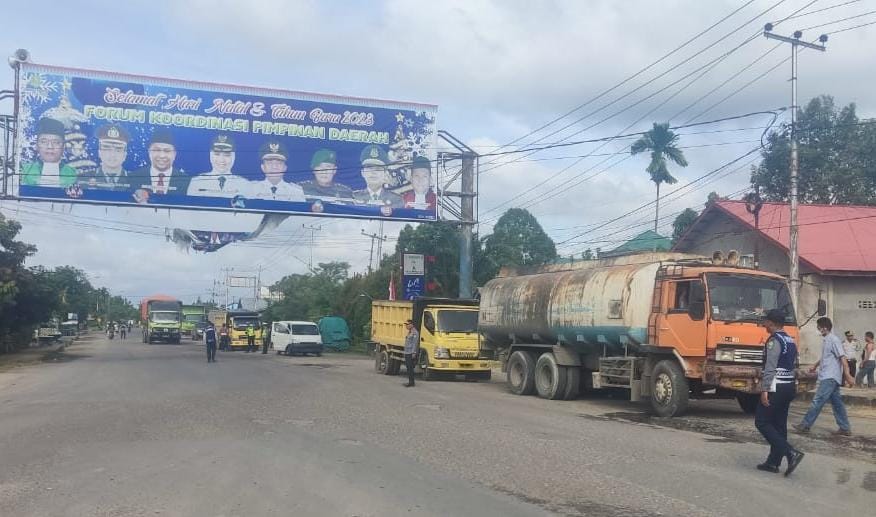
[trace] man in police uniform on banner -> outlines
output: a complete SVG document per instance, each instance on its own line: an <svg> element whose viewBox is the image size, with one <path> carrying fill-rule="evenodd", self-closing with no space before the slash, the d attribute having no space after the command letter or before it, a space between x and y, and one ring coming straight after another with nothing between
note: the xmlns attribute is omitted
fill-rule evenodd
<svg viewBox="0 0 876 517"><path fill-rule="evenodd" d="M145 202L153 195L185 195L188 190L190 178L183 170L174 167L177 151L173 135L168 129L160 128L154 131L150 139L148 150L150 165L142 168L131 175L132 188L139 190L135 194L135 199L139 202Z"/></svg>
<svg viewBox="0 0 876 517"><path fill-rule="evenodd" d="M333 182L337 171L337 159L335 151L327 149L321 149L315 152L311 160L311 168L314 175L314 180L308 180L300 183L306 197L312 197L331 202L353 202L353 192L350 187Z"/></svg>
<svg viewBox="0 0 876 517"><path fill-rule="evenodd" d="M98 152L100 163L94 174L82 179L80 183L92 189L115 190L126 191L131 190L129 173L123 169L123 165L127 157L127 148L130 138L126 130L118 124L109 124L101 127L97 130Z"/></svg>
<svg viewBox="0 0 876 517"><path fill-rule="evenodd" d="M261 170L265 175L265 179L251 186L251 198L268 200L305 202L304 190L298 185L284 181L284 176L287 170L288 151L281 142L270 140L261 146L259 152L261 159Z"/></svg>
<svg viewBox="0 0 876 517"><path fill-rule="evenodd" d="M209 156L212 169L208 172L197 175L191 179L187 193L190 196L197 196L230 198L245 192L248 186L247 180L238 175L233 174L232 170L236 157L236 148L234 140L228 135L220 134L212 138Z"/></svg>
<svg viewBox="0 0 876 517"><path fill-rule="evenodd" d="M755 410L755 425L758 430L770 444L770 450L767 460L763 463L756 466L758 470L774 473L778 473L783 459L787 460L786 476L790 475L803 459L805 454L793 448L787 441L787 423L789 408L796 395L797 346L793 339L783 330L786 318L784 311L772 308L766 315L763 324L769 334L764 350L762 365L761 389L760 399Z"/></svg>
<svg viewBox="0 0 876 517"><path fill-rule="evenodd" d="M38 121L36 129L37 137L36 142L37 160L23 165L21 176L21 184L32 186L37 185L51 187L69 187L77 181L77 173L75 169L62 162L65 145L65 129L63 123L57 120L49 118L42 118Z"/></svg>
<svg viewBox="0 0 876 517"><path fill-rule="evenodd" d="M360 203L381 207L381 213L385 216L389 216L393 208L402 208L404 204L401 196L385 189L387 178L386 166L388 162L386 152L377 145L369 145L361 152L361 174L367 184L365 189L354 191L354 198Z"/></svg>

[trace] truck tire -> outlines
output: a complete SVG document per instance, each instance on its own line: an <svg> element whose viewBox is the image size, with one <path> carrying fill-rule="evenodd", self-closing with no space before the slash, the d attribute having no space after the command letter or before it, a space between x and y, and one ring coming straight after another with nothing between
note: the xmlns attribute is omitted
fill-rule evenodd
<svg viewBox="0 0 876 517"><path fill-rule="evenodd" d="M422 381L430 381L435 380L436 376L435 372L429 369L428 364L428 355L425 350L421 350L419 355L418 362L422 375Z"/></svg>
<svg viewBox="0 0 876 517"><path fill-rule="evenodd" d="M576 366L564 366L563 368L566 372L566 376L567 378L565 391L563 395L563 400L574 400L578 397L580 388L581 378L581 369Z"/></svg>
<svg viewBox="0 0 876 517"><path fill-rule="evenodd" d="M508 360L506 378L511 392L520 395L530 395L534 393L535 361L531 353L519 350L512 353Z"/></svg>
<svg viewBox="0 0 876 517"><path fill-rule="evenodd" d="M680 416L686 411L689 400L689 384L680 365L675 360L665 359L658 362L655 367L652 376L653 382L651 400L651 406L653 411L657 416L664 417Z"/></svg>
<svg viewBox="0 0 876 517"><path fill-rule="evenodd" d="M546 352L540 355L536 362L534 379L536 391L540 397L551 400L562 399L565 393L567 381L567 374L566 369L557 364L556 358L552 352Z"/></svg>
<svg viewBox="0 0 876 517"><path fill-rule="evenodd" d="M379 350L375 355L375 371L380 374L387 375L389 374L389 356L386 350Z"/></svg>
<svg viewBox="0 0 876 517"><path fill-rule="evenodd" d="M754 414L758 405L760 400L760 396L756 394L738 393L736 397L738 403L743 412L747 414Z"/></svg>
<svg viewBox="0 0 876 517"><path fill-rule="evenodd" d="M397 359L393 359L390 355L388 361L389 361L388 372L385 374L395 376L399 374L402 363L402 361Z"/></svg>

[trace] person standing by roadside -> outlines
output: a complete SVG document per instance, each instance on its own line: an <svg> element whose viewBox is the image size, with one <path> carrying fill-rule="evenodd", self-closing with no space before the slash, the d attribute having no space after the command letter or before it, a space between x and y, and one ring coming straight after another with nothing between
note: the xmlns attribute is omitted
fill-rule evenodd
<svg viewBox="0 0 876 517"><path fill-rule="evenodd" d="M120 327L120 338L124 340L126 337L127 332L127 328L126 325L122 324Z"/></svg>
<svg viewBox="0 0 876 517"><path fill-rule="evenodd" d="M255 331L254 327L252 323L247 326L246 331L247 343L247 348L246 352L249 353L255 351Z"/></svg>
<svg viewBox="0 0 876 517"><path fill-rule="evenodd" d="M408 376L408 383L404 384L405 387L412 387L415 385L414 370L419 352L419 343L420 337L418 331L414 328L413 321L409 319L405 323L407 334L405 338L404 351L405 365Z"/></svg>
<svg viewBox="0 0 876 517"><path fill-rule="evenodd" d="M204 337L208 359L208 363L211 362L215 362L216 351L217 345L217 341L215 327L211 323L205 330Z"/></svg>
<svg viewBox="0 0 876 517"><path fill-rule="evenodd" d="M856 386L862 387L862 383L865 376L867 377L868 388L873 388L876 384L874 381L874 371L876 371L876 343L874 343L874 333L868 330L865 334L865 344L862 365L856 376L855 381Z"/></svg>
<svg viewBox="0 0 876 517"><path fill-rule="evenodd" d="M220 342L220 349L224 351L228 349L229 339L228 329L226 323L223 323L221 327L219 332Z"/></svg>
<svg viewBox="0 0 876 517"><path fill-rule="evenodd" d="M850 330L845 331L845 340L843 344L849 367L849 373L852 377L856 377L857 367L857 358L861 351L861 347L859 343L855 338L854 333Z"/></svg>
<svg viewBox="0 0 876 517"><path fill-rule="evenodd" d="M816 325L823 338L822 358L810 369L810 372L818 371L818 387L809 409L800 423L793 426L796 431L802 433L808 433L821 411L825 403L829 400L832 406L835 419L839 429L832 433L836 435L851 436L851 429L846 410L842 400L840 389L844 380L850 385L854 384L854 379L849 373L848 361L842 344L837 336L832 333L832 321L826 317L822 317L817 320Z"/></svg>
<svg viewBox="0 0 876 517"><path fill-rule="evenodd" d="M267 354L268 349L268 345L270 341L270 331L271 325L268 323L262 322L261 330L262 332L262 354Z"/></svg>
<svg viewBox="0 0 876 517"><path fill-rule="evenodd" d="M778 474L783 457L787 459L786 476L790 475L803 459L805 454L793 448L787 441L787 422L789 407L796 394L796 382L795 371L797 360L797 347L794 341L783 329L786 317L785 312L773 308L765 315L764 326L770 335L765 345L762 366L761 393L760 402L755 409L755 425L758 430L770 444L769 456L764 463L757 465L757 469Z"/></svg>

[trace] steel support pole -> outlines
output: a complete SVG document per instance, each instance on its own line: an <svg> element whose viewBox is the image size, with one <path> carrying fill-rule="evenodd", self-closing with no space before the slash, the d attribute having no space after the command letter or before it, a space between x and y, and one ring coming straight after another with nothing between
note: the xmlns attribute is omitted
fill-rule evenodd
<svg viewBox="0 0 876 517"><path fill-rule="evenodd" d="M461 203L461 221L459 255L459 298L471 298L473 281L472 277L473 271L472 242L474 226L476 219L474 211L474 183L475 179L474 166L476 155L472 153L463 153L462 157L461 192L462 196Z"/></svg>

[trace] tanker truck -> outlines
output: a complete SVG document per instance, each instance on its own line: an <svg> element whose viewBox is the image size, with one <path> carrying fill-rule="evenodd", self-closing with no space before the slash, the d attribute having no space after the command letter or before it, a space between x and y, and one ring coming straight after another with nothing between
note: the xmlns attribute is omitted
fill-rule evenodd
<svg viewBox="0 0 876 517"><path fill-rule="evenodd" d="M648 400L655 415L667 417L684 413L690 398L736 398L744 411L753 412L757 404L759 379L766 333L760 322L768 309L780 308L787 314L785 329L795 340L799 337L794 311L785 278L772 273L715 263L705 258L676 253L649 253L524 270L504 269L481 289L479 324L483 349L493 352L502 365L511 392L520 395L536 394L547 399L574 399L583 390L609 388L629 390L631 401ZM808 382L800 382L800 389L809 389Z"/></svg>

